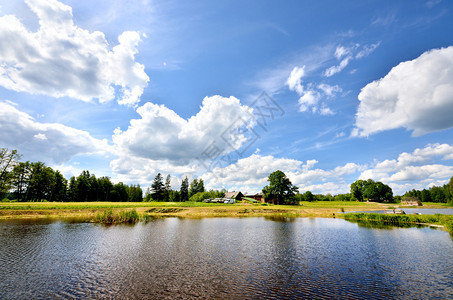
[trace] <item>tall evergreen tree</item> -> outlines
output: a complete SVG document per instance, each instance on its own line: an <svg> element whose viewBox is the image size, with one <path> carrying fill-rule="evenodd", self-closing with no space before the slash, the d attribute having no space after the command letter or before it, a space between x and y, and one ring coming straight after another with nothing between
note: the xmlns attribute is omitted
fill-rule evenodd
<svg viewBox="0 0 453 300"><path fill-rule="evenodd" d="M205 191L204 187L204 183L202 179L201 178L199 179L195 179L191 182L189 190L189 197L191 197L196 194L199 193L201 193Z"/></svg>
<svg viewBox="0 0 453 300"><path fill-rule="evenodd" d="M98 186L98 197L100 201L111 201L110 196L110 194L113 189L113 184L110 179L109 177L104 176L97 179Z"/></svg>
<svg viewBox="0 0 453 300"><path fill-rule="evenodd" d="M183 201L188 201L189 199L189 188L188 179L189 178L185 177L182 182L180 190L180 200Z"/></svg>
<svg viewBox="0 0 453 300"><path fill-rule="evenodd" d="M168 174L165 181L164 193L164 197L165 201L169 201L169 197L171 192L171 178L170 174Z"/></svg>
<svg viewBox="0 0 453 300"><path fill-rule="evenodd" d="M165 187L163 181L162 175L159 173L158 173L155 178L151 186L152 198L156 201L163 201L165 191Z"/></svg>

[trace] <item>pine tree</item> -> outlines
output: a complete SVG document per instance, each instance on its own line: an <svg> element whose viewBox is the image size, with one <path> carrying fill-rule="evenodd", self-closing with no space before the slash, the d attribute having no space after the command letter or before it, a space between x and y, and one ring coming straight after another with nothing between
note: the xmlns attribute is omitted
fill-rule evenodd
<svg viewBox="0 0 453 300"><path fill-rule="evenodd" d="M188 179L189 178L185 177L182 182L180 192L180 197L181 201L188 201L189 199L189 195L188 190L189 188Z"/></svg>
<svg viewBox="0 0 453 300"><path fill-rule="evenodd" d="M162 174L158 173L155 178L151 186L152 198L155 201L163 201L165 189L163 182Z"/></svg>
<svg viewBox="0 0 453 300"><path fill-rule="evenodd" d="M166 178L165 185L165 192L164 190L165 197L164 197L166 201L169 201L169 197L171 190L171 177L169 173Z"/></svg>

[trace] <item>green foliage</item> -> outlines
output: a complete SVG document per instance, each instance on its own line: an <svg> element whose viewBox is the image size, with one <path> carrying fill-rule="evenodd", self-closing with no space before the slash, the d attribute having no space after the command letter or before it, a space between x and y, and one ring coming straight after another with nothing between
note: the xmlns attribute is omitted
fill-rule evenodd
<svg viewBox="0 0 453 300"><path fill-rule="evenodd" d="M196 202L200 202L206 199L220 198L224 197L225 193L221 191L211 190L210 191L204 192L199 192L190 197L189 201Z"/></svg>
<svg viewBox="0 0 453 300"><path fill-rule="evenodd" d="M402 196L407 197L417 197L420 201L424 202L447 203L451 203L453 206L453 177L451 177L449 183L442 186L434 186L428 189L418 190L413 189L413 190L407 192Z"/></svg>
<svg viewBox="0 0 453 300"><path fill-rule="evenodd" d="M204 183L202 179L195 179L191 182L189 190L189 198L198 193L201 193L205 191L204 187Z"/></svg>
<svg viewBox="0 0 453 300"><path fill-rule="evenodd" d="M181 200L180 192L175 190L170 190L168 198L168 201L173 202L180 202Z"/></svg>
<svg viewBox="0 0 453 300"><path fill-rule="evenodd" d="M298 202L303 201L311 202L316 200L314 195L313 195L311 191L306 191L305 193L301 194L297 193L295 196L295 197Z"/></svg>
<svg viewBox="0 0 453 300"><path fill-rule="evenodd" d="M292 184L288 177L281 171L277 170L269 175L268 179L269 185L265 186L262 191L264 197L266 201L271 202L275 204L293 204L297 201L295 196L298 191L298 188Z"/></svg>
<svg viewBox="0 0 453 300"><path fill-rule="evenodd" d="M188 179L189 178L185 177L182 182L180 190L180 201L184 202L189 200L189 188Z"/></svg>
<svg viewBox="0 0 453 300"><path fill-rule="evenodd" d="M0 148L0 199L3 199L7 195L9 190L11 186L12 175L12 171L17 164L19 159L20 159L20 155L18 154L17 150L10 150L6 148Z"/></svg>
<svg viewBox="0 0 453 300"><path fill-rule="evenodd" d="M52 201L63 202L67 200L68 192L68 182L59 171L55 171L55 183L53 188L52 195L50 201Z"/></svg>
<svg viewBox="0 0 453 300"><path fill-rule="evenodd" d="M165 181L164 192L164 200L165 198L168 202L169 200L169 196L171 189L171 178L170 174L168 174Z"/></svg>
<svg viewBox="0 0 453 300"><path fill-rule="evenodd" d="M334 201L349 201L353 200L352 195L348 193L349 194L339 194L334 197Z"/></svg>
<svg viewBox="0 0 453 300"><path fill-rule="evenodd" d="M335 200L333 196L332 195L328 193L329 194L324 195L322 194L318 194L314 195L314 200L317 201L333 201Z"/></svg>
<svg viewBox="0 0 453 300"><path fill-rule="evenodd" d="M453 216L449 215L443 215L439 214L431 215L405 215L389 214L367 213L348 213L343 215L346 220L354 221L377 222L382 222L398 226L405 224L436 224L443 225L451 233L453 233Z"/></svg>
<svg viewBox="0 0 453 300"><path fill-rule="evenodd" d="M163 181L163 179L161 173L158 173L155 178L151 186L151 195L153 200L156 201L165 201L165 187Z"/></svg>
<svg viewBox="0 0 453 300"><path fill-rule="evenodd" d="M140 186L141 185L129 185L131 186L126 186L126 190L128 195L128 201L133 202L142 202L143 200L143 192Z"/></svg>
<svg viewBox="0 0 453 300"><path fill-rule="evenodd" d="M97 214L94 220L96 222L106 224L113 224L130 223L134 223L140 221L140 217L136 210L135 209L128 211L121 210L121 211L114 213L112 209L108 209L110 210L105 210L104 212Z"/></svg>
<svg viewBox="0 0 453 300"><path fill-rule="evenodd" d="M389 201L387 202L393 201L393 192L391 188L387 185L386 185L381 182L376 182L371 179L365 180L358 180L351 184L351 194L353 198L358 201L363 201L366 199L373 201L380 202Z"/></svg>

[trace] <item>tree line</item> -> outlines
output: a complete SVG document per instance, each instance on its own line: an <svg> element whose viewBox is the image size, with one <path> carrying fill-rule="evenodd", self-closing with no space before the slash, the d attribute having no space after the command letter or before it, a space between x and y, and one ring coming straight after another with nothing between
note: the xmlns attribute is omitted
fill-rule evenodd
<svg viewBox="0 0 453 300"><path fill-rule="evenodd" d="M425 202L448 203L453 204L453 177L451 177L448 184L441 186L433 186L428 189L418 190L414 189L405 193L402 197L417 197L420 201Z"/></svg>
<svg viewBox="0 0 453 300"><path fill-rule="evenodd" d="M204 180L195 178L191 181L190 186L187 176L182 181L180 191L171 189L171 174L166 175L165 183L161 174L159 172L154 179L151 187L148 187L145 193L144 201L154 201L177 202L183 202L187 201L196 202L200 202L206 199L215 198L222 198L225 194L225 190L220 191L214 190L205 191Z"/></svg>
<svg viewBox="0 0 453 300"><path fill-rule="evenodd" d="M269 175L268 180L269 184L264 187L262 191L265 201L277 204L296 204L302 201L356 201L364 201L368 200L378 202L393 202L394 200L392 188L378 181L376 182L371 179L365 180L358 180L350 185L351 193L347 194L341 194L334 196L329 194L325 195L320 194L316 195L309 191L300 194L298 187L292 184L289 178L281 171L277 170Z"/></svg>
<svg viewBox="0 0 453 300"><path fill-rule="evenodd" d="M144 197L142 188L138 185L126 185L121 182L114 184L109 177L97 177L88 171L83 171L78 177L72 176L68 181L58 170L54 170L41 162L21 162L18 151L0 147L0 199L7 198L11 200L24 201L90 202L99 201L124 202L157 201L177 202L192 201L196 202L211 198L220 198L224 197L226 190L213 190L205 191L203 179L193 179L190 184L187 176L183 179L179 190L172 190L171 185L171 175L166 175L165 182L161 173L157 174L152 183L146 190ZM300 194L298 187L292 184L288 177L282 171L278 170L269 175L268 179L269 183L262 190L265 201L277 204L296 204L302 201L360 201L393 202L401 200L401 196L394 197L392 189L387 185L371 179L365 180L358 180L351 184L350 193L334 195L313 194L310 190ZM428 189L407 191L402 197L416 197L423 202L453 203L453 176L448 183L441 187L435 186Z"/></svg>
<svg viewBox="0 0 453 300"><path fill-rule="evenodd" d="M192 201L202 201L209 198L222 198L226 191L205 190L203 179L193 179L190 184L186 176L182 181L180 190L173 190L170 183L171 177L167 175L165 182L161 174L157 174L151 186L147 188L144 198L142 188L138 185L127 185L121 182L115 184L106 176L98 178L87 170L82 171L78 177L72 176L68 181L59 171L47 166L42 162L20 162L21 157L16 150L9 150L5 148L0 148L0 200L6 198L23 202L30 201L85 202L96 202L100 201L113 202L169 201L173 202Z"/></svg>
<svg viewBox="0 0 453 300"><path fill-rule="evenodd" d="M121 182L113 184L109 177L104 177L96 178L96 176L88 171L83 171L78 177L72 176L69 181L59 171L47 166L42 162L23 162L19 161L20 157L16 150L9 150L5 148L0 148L0 199L6 198L23 202L28 201L89 202L100 201L125 202L136 202L143 201L143 192L139 185L126 185Z"/></svg>

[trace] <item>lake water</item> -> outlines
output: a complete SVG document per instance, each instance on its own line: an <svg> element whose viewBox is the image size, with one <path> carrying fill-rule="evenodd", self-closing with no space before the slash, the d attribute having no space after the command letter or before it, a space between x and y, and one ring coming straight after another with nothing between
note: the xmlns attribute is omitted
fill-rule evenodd
<svg viewBox="0 0 453 300"><path fill-rule="evenodd" d="M262 218L222 218L188 219L167 218L139 224L108 226L86 223L8 221L0 223L0 299L77 298L151 299L160 298L272 298L410 299L453 298L453 238L448 232L430 228L398 228L376 229L364 227L339 219L306 218L278 221Z"/></svg>

